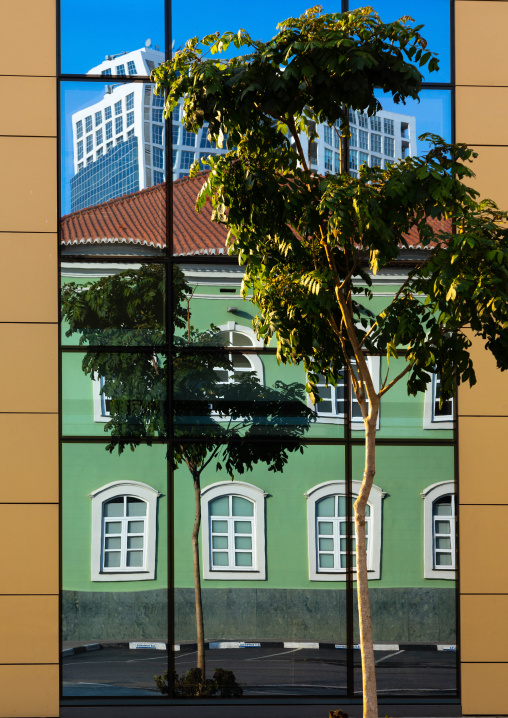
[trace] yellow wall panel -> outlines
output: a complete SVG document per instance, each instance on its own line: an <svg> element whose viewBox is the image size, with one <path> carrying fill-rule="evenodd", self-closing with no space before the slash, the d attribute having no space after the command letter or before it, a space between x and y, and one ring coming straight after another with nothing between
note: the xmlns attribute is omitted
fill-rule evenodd
<svg viewBox="0 0 508 718"><path fill-rule="evenodd" d="M0 137L0 165L2 169L0 176L0 231L37 232L57 232L57 143L55 138L9 137Z"/></svg>
<svg viewBox="0 0 508 718"><path fill-rule="evenodd" d="M463 595L461 599L461 661L466 662L508 662L508 627L505 618L508 613L508 596L504 595L497 596L487 595Z"/></svg>
<svg viewBox="0 0 508 718"><path fill-rule="evenodd" d="M0 455L2 459L2 471L3 480L0 485L0 503L55 503L59 500L58 477L58 416L54 414L0 414Z"/></svg>
<svg viewBox="0 0 508 718"><path fill-rule="evenodd" d="M508 184L505 180L504 169L508 160L508 147L492 146L484 146L478 147L471 145L478 153L478 157L474 161L471 166L477 177L468 180L467 184L477 190L483 199L488 198L494 200L502 210L508 210Z"/></svg>
<svg viewBox="0 0 508 718"><path fill-rule="evenodd" d="M16 2L0 2L0 67L3 75L19 75L50 76L56 74L56 0L16 0ZM37 107L31 107L35 114Z"/></svg>
<svg viewBox="0 0 508 718"><path fill-rule="evenodd" d="M0 322L58 322L57 284L58 278L57 253L57 234L0 233L0 265L3 269L0 285Z"/></svg>
<svg viewBox="0 0 508 718"><path fill-rule="evenodd" d="M498 716L507 714L508 706L507 690L508 680L508 663L464 663L461 668L462 682L462 709L463 715L494 715Z"/></svg>
<svg viewBox="0 0 508 718"><path fill-rule="evenodd" d="M4 103L0 115L0 135L35 136L56 136L56 78L0 76L0 97L9 98L9 101ZM30 107L31 111L20 112L20 107Z"/></svg>
<svg viewBox="0 0 508 718"><path fill-rule="evenodd" d="M58 602L58 596L0 596L0 614L2 618L0 625L0 664L31 663L58 663L59 659Z"/></svg>
<svg viewBox="0 0 508 718"><path fill-rule="evenodd" d="M57 665L0 665L0 684L2 688L0 704L0 718L56 718L59 714L59 678Z"/></svg>
<svg viewBox="0 0 508 718"><path fill-rule="evenodd" d="M456 87L456 134L457 142L464 142L470 145L500 145L507 144L506 118L508 114L508 87ZM486 121L485 108L488 108L488 121Z"/></svg>
<svg viewBox="0 0 508 718"><path fill-rule="evenodd" d="M59 564L58 525L58 505L0 504L0 545L3 549L0 553L0 594L58 594L59 588L58 568Z"/></svg>
<svg viewBox="0 0 508 718"><path fill-rule="evenodd" d="M53 413L58 411L58 330L56 325L32 324L16 324L0 324L0 376L4 377L0 401L0 411L20 413L29 412L48 412Z"/></svg>
<svg viewBox="0 0 508 718"><path fill-rule="evenodd" d="M493 593L503 594L508 592L508 573L505 569L506 561L506 548L508 544L508 505L475 506L461 505L460 510L460 557L461 585L460 589L462 594ZM485 488L486 492L490 491L490 487L486 481ZM492 494L492 501L496 500L496 494Z"/></svg>
<svg viewBox="0 0 508 718"><path fill-rule="evenodd" d="M485 350L484 344L480 339L472 337L473 344L470 350L478 382L474 387L470 389L469 384L464 384L459 387L458 404L459 416L508 416L508 371L500 372L493 357L489 351Z"/></svg>
<svg viewBox="0 0 508 718"><path fill-rule="evenodd" d="M459 461L460 483L460 504L492 504L494 496L497 503L508 504L508 483L506 475L506 460L505 451L508 434L508 417L462 417L459 423Z"/></svg>
<svg viewBox="0 0 508 718"><path fill-rule="evenodd" d="M457 0L455 4L456 68L456 85L474 85L501 86L508 85L508 64L506 60L506 29L508 25L508 3L494 0Z"/></svg>

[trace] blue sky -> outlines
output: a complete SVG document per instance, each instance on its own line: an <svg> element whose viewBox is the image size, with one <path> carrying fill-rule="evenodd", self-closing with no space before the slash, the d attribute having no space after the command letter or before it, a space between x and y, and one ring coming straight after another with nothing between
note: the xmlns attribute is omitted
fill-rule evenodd
<svg viewBox="0 0 508 718"><path fill-rule="evenodd" d="M147 39L164 49L164 0L153 0L149 3L133 0L88 0L85 13L82 6L74 0L61 0L61 68L64 73L81 74L103 61L106 55L143 47ZM177 48L191 36L244 28L256 39L267 40L275 34L277 23L290 16L298 16L314 3L307 0L260 0L243 4L237 0L225 0L220 4L196 0L192 3L174 0L172 10L173 38ZM424 12L426 26L422 32L428 41L429 50L440 51L441 69L425 79L432 81L450 81L448 0L433 0L424 4L419 0L379 0L372 2L384 21L388 22L408 14L420 24ZM101 99L104 90L102 83L89 83L65 82L62 87L62 213L70 212L70 197L69 180L73 173L70 122L72 113ZM417 133L432 131L449 138L450 114L450 100L443 101L440 94L430 90L422 94L422 102L395 107L388 99L383 101L384 108L415 115L417 119ZM322 2L325 12L340 12L340 2ZM366 3L350 0L350 8L359 7Z"/></svg>

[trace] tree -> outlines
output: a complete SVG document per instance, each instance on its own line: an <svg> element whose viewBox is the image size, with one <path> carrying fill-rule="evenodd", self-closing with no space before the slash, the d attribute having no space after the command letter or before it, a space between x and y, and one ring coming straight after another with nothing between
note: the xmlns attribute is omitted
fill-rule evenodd
<svg viewBox="0 0 508 718"><path fill-rule="evenodd" d="M508 268L507 215L490 202L477 202L477 193L462 183L474 175L468 164L476 155L463 144L448 145L438 136L427 135L431 147L424 157L409 157L384 169L362 166L357 179L345 174L350 108L372 115L382 108L373 91L378 86L398 103L417 98L423 78L415 63L435 71L438 61L409 17L385 25L369 7L341 14L325 14L316 6L298 18L289 18L278 26L278 34L266 43L252 40L245 30L189 39L185 47L152 73L157 92L167 91L166 117L183 97L185 129L196 132L207 121L210 137L221 145L227 135L228 155L208 159L210 171L196 203L198 211L209 196L213 204L213 219L229 228L227 247L245 267L244 297L249 289L259 310L254 325L259 337L276 340L278 361L303 364L307 374L306 390L316 402L318 374L334 385L344 369L348 372L365 424L365 465L361 488L354 504L358 597L365 718L378 715L366 558L365 509L374 478L376 425L381 398L405 376L409 395L423 391L435 372L441 375L441 399L449 398L460 381L476 382L465 327L482 337L502 370L508 367ZM381 313L370 312L372 274L389 265L408 244L405 234L416 227L422 245L429 250L428 258L414 266L403 285ZM315 123L325 121L340 134L342 174L318 176L310 170L300 139L302 133L315 140ZM405 358L405 369L394 377L387 375L377 392L366 359L367 353ZM248 54L230 59L203 58L203 52L220 53L231 44ZM449 220L452 232L443 221L437 230L428 219Z"/></svg>
<svg viewBox="0 0 508 718"><path fill-rule="evenodd" d="M234 365L221 348L223 342L217 328L213 326L202 332L191 325L188 300L192 292L181 271L175 266L172 276L172 296L174 340L177 350L172 362L172 391L169 397L169 363L164 351L168 329L165 320L166 294L165 271L162 265L152 264L102 278L85 286L69 283L62 288L62 317L70 324L65 336L79 335L79 344L88 348L82 363L83 372L92 378L102 377L101 393L109 398L110 419L104 428L110 438L107 450L121 453L128 446L133 450L142 442L150 445L155 441L168 441L171 421L174 427L169 457L174 469L183 464L187 466L193 481L195 513L192 535L197 644L196 695L206 687L204 627L200 573L199 534L201 523L201 478L204 470L214 462L218 471L224 469L230 477L249 471L259 462L264 462L270 471L282 471L292 451L302 450L301 441L314 414L306 405L304 387L298 383L286 384L278 380L272 388L263 386L252 373L243 372L231 382L219 382L217 375L219 368L234 372ZM275 426L278 443L267 442L254 451L248 440L258 435L263 424ZM293 421L282 421L290 415Z"/></svg>

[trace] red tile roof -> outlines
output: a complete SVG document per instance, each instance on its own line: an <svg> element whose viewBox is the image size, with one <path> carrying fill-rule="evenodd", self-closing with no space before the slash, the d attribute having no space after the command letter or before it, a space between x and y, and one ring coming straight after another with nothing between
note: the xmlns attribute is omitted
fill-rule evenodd
<svg viewBox="0 0 508 718"><path fill-rule="evenodd" d="M102 204L80 210L61 218L61 243L66 246L89 244L127 244L158 248L166 247L166 184L164 183L130 194L121 196ZM173 182L173 233L174 253L178 255L217 253L225 253L225 244L227 231L223 226L211 221L211 204L209 200L199 215L194 208L197 195L208 172L204 171L193 178L186 177Z"/></svg>
<svg viewBox="0 0 508 718"><path fill-rule="evenodd" d="M151 248L163 248L166 244L165 220L166 206L166 184L164 183L128 195L124 195L97 206L86 208L62 217L61 222L61 241L64 246L104 244L124 244L144 246ZM214 254L224 254L227 231L224 226L211 221L211 204L209 200L199 215L194 208L196 197L209 171L203 171L193 178L186 177L173 182L173 232L174 254L179 255ZM422 249L416 229L412 228L406 236L410 249ZM451 231L451 221L430 219L429 224L436 230Z"/></svg>

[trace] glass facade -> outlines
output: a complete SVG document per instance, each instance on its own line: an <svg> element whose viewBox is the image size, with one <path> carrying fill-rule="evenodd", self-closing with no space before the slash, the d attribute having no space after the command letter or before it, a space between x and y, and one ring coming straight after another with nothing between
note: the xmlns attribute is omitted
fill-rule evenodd
<svg viewBox="0 0 508 718"><path fill-rule="evenodd" d="M216 668L232 671L245 700L361 701L356 590L356 552L352 516L363 473L364 428L348 376L333 385L319 376L320 402L314 405L307 395L302 365L279 365L274 347L266 347L253 330L256 307L240 298L243 272L235 257L227 258L223 228L210 222L210 209L195 215L194 203L201 184L187 175L195 159L225 152L208 139L206 125L197 136L183 128L181 103L167 122L163 116L164 98L154 96L148 73L164 60L164 8L157 2L133 36L135 22L126 12L111 36L84 52L85 36L71 32L72 3L62 0L60 279L62 296L61 359L61 492L63 700L83 697L141 699L147 703L183 700L182 676L196 666L196 653L203 642L209 679ZM454 406L440 406L438 376L417 398L409 398L404 380L383 399L378 426L377 472L367 510L367 553L379 697L456 698L455 451ZM363 163L378 166L423 151L418 134L430 130L451 139L452 91L445 85L423 89L421 105L409 102L402 108L379 94L384 109L375 116L350 111L349 170L354 175ZM219 21L204 2L190 18L187 5L173 2L172 17L175 48L194 35L241 26L264 38L273 36L278 21L307 9L288 5L238 6ZM310 151L315 171L340 172L340 139L335 129L322 122ZM397 268L374 284L371 306L378 313L403 282L406 270ZM373 356L367 361L377 387L404 361ZM378 2L374 9L395 18L399 3ZM445 45L440 80L447 83ZM439 41L438 21L431 19L431 34ZM122 46L126 53L101 57ZM171 127L171 154L164 138ZM171 159L174 174L165 175Z"/></svg>

